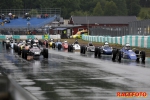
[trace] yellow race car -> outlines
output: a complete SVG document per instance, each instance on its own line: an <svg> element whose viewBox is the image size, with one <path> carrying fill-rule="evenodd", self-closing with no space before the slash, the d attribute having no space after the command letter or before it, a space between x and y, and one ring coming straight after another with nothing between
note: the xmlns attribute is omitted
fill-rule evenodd
<svg viewBox="0 0 150 100"><path fill-rule="evenodd" d="M53 42L54 44L54 39L50 39L49 46L52 47Z"/></svg>

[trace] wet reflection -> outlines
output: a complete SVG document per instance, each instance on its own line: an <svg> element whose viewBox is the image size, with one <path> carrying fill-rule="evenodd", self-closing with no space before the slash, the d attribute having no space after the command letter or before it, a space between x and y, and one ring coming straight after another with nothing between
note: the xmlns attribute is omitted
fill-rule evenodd
<svg viewBox="0 0 150 100"><path fill-rule="evenodd" d="M125 77L122 77L118 75L103 71L104 70L98 69L101 66L95 67L94 68L95 65L78 60L71 57L66 57L50 53L48 59L43 59L43 57L41 57L37 60L27 61L23 59L11 50L6 51L0 48L0 52L4 52L4 54L0 54L6 59L1 59L0 63L7 61L9 61L19 69L14 69L14 71L9 73L13 75L13 77L18 83L19 84L32 94L39 99L44 100L99 100L103 99L104 96L105 100L109 100L115 97L116 97L116 91L133 91L137 89L138 85L134 89L135 82L132 81ZM102 55L102 57L100 58L94 58L94 54L93 52L89 52L84 55L79 52L72 52L76 55L82 56L85 57L89 57L92 59L98 59L104 61L111 61L111 56L107 55ZM150 59L146 57L146 61L144 66L141 62L137 63L134 61L125 60L125 59L119 64L133 65L132 67L142 66L143 67L148 67L150 64ZM0 70L6 70L8 69L2 68L0 66ZM68 52L66 51L57 51L60 52ZM140 84L143 89L143 83L142 85ZM115 62L113 63L117 63L119 62Z"/></svg>
<svg viewBox="0 0 150 100"><path fill-rule="evenodd" d="M125 65L135 66L144 67L150 68L150 58L148 57L147 56L145 62L139 61L140 62L136 62L136 60L122 59L121 62L116 61L113 63L119 63ZM105 61L112 61L112 56L110 55L103 55L99 58L97 58L95 59L99 59ZM94 56L94 53L92 52L88 52L85 54L80 54L79 52L75 52L75 54L76 54L87 57L95 58Z"/></svg>

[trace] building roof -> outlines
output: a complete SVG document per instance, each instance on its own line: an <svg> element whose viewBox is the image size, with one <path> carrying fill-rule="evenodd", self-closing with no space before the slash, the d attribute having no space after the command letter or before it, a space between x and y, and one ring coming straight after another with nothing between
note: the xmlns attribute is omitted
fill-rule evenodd
<svg viewBox="0 0 150 100"><path fill-rule="evenodd" d="M128 24L130 22L137 21L137 20L136 16L71 16L73 23L74 24Z"/></svg>

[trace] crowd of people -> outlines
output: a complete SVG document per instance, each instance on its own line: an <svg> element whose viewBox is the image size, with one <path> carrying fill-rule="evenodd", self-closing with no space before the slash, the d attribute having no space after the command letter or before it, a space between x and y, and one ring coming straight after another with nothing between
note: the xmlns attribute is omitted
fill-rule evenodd
<svg viewBox="0 0 150 100"><path fill-rule="evenodd" d="M2 25L2 26L6 23L10 23L10 20L17 19L18 19L18 16L14 14L10 13L9 12L7 17L5 14L1 14L0 17L0 18L2 21L1 23L0 21L0 25Z"/></svg>
<svg viewBox="0 0 150 100"><path fill-rule="evenodd" d="M8 13L7 17L5 14L1 14L0 17L1 20L2 18L3 23L10 23L10 20L17 19L18 19L18 16L14 14L10 13ZM27 19L27 21L30 21L31 17L32 16L28 13L25 13L23 17L25 19ZM37 15L37 18L48 18L50 16L47 14L40 14L42 15ZM2 25L2 24L1 23L1 25Z"/></svg>

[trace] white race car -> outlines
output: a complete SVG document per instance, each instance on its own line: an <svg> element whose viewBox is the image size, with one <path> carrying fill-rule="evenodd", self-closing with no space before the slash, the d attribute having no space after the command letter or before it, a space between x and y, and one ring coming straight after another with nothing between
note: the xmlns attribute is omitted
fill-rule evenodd
<svg viewBox="0 0 150 100"><path fill-rule="evenodd" d="M73 42L72 46L73 44L73 49L76 50L80 50L80 45L78 44L74 44Z"/></svg>
<svg viewBox="0 0 150 100"><path fill-rule="evenodd" d="M95 47L91 42L87 44L89 45L86 47L86 50L89 52L94 52L95 51Z"/></svg>

